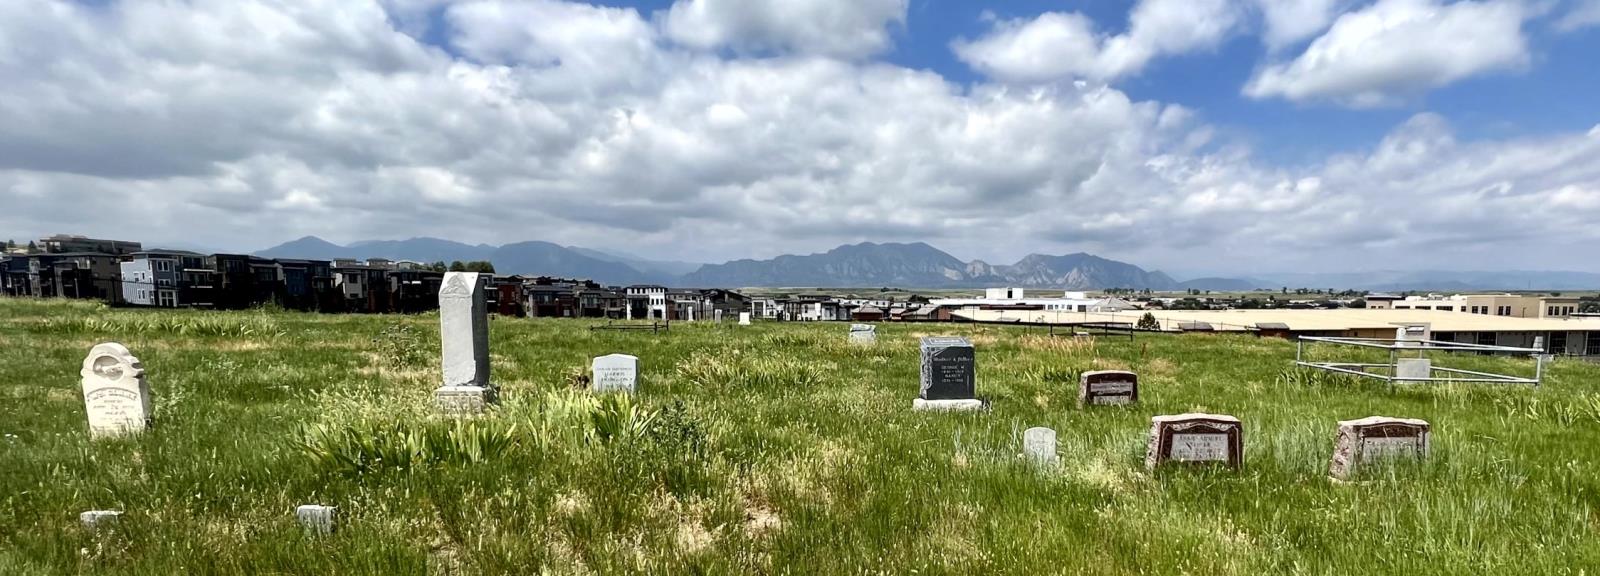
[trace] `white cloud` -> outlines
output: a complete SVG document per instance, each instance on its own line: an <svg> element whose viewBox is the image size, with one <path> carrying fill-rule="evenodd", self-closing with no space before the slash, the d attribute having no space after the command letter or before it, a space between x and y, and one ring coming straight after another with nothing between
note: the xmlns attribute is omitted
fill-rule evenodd
<svg viewBox="0 0 1600 576"><path fill-rule="evenodd" d="M904 24L908 0L679 0L661 16L662 26L671 39L683 45L701 49L729 48L741 52L798 52L848 58L859 58L884 51L893 44L887 27Z"/></svg>
<svg viewBox="0 0 1600 576"><path fill-rule="evenodd" d="M1521 28L1526 15L1520 3L1508 0L1463 1L1445 5L1437 0L1380 0L1372 6L1342 16L1294 61L1266 66L1246 86L1243 93L1254 98L1279 97L1298 102L1329 100L1356 107L1387 106L1432 89L1488 72L1519 69L1529 61L1528 47Z"/></svg>
<svg viewBox="0 0 1600 576"><path fill-rule="evenodd" d="M1556 258L1580 253L1551 241L1600 241L1594 182L1600 182L1600 137L1579 133L1506 141L1461 141L1438 116L1419 116L1370 149L1295 168L1275 166L1215 136L1202 111L1132 98L1117 89L1084 83L957 85L932 72L811 54L736 59L677 46L635 11L558 2L470 3L442 8L455 55L420 43L376 3L293 1L115 5L104 8L27 0L0 4L0 214L0 230L14 237L70 232L239 250L260 248L309 233L340 241L427 235L493 244L534 239L709 261L821 249L850 240L926 240L962 256L1004 261L1026 251L1091 250L1151 265L1216 260L1293 266L1315 254L1346 255L1357 263L1414 253L1437 259L1465 236L1504 240L1481 254Z"/></svg>
<svg viewBox="0 0 1600 576"><path fill-rule="evenodd" d="M1153 58L1212 48L1222 41L1240 22L1239 8L1227 0L1141 0L1131 11L1129 31L1109 37L1096 34L1093 21L1081 14L1049 12L1030 19L996 20L989 33L975 40L956 40L951 47L962 61L991 77L1008 81L1035 82L1071 77L1111 80L1140 72Z"/></svg>
<svg viewBox="0 0 1600 576"><path fill-rule="evenodd" d="M1349 3L1349 0L1254 0L1263 17L1263 42L1274 51L1282 49L1318 34L1326 29L1343 6Z"/></svg>
<svg viewBox="0 0 1600 576"><path fill-rule="evenodd" d="M1569 32L1589 27L1600 26L1600 0L1576 0L1571 7L1556 23L1557 29L1565 32Z"/></svg>

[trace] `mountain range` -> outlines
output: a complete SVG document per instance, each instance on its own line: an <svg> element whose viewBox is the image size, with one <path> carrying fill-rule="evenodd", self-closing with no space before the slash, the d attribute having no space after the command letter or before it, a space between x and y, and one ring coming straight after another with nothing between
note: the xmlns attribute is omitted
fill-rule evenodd
<svg viewBox="0 0 1600 576"><path fill-rule="evenodd" d="M258 256L280 258L380 258L423 262L488 260L499 273L586 278L610 285L645 284L690 287L838 287L971 288L1006 286L1076 290L1124 288L1172 291L1191 289L1223 292L1288 287L1351 289L1376 291L1573 290L1600 288L1600 273L1516 271L1504 272L1388 271L1321 274L1301 273L1266 274L1248 278L1203 277L1180 282L1164 273L1084 253L1055 256L1031 254L1010 265L995 265L978 260L964 261L925 243L863 243L840 246L826 252L806 255L785 255L765 260L742 259L719 264L653 260L621 252L533 241L502 245L470 244L426 237L403 240L362 241L343 246L309 236L257 252Z"/></svg>

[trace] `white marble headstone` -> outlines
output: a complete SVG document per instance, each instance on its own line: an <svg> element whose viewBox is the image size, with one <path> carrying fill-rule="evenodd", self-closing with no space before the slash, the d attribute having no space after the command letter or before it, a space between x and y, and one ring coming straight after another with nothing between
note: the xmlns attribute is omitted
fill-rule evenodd
<svg viewBox="0 0 1600 576"><path fill-rule="evenodd" d="M1023 441L1024 456L1035 463L1042 465L1055 465L1059 460L1057 453L1057 434L1053 429L1042 427L1035 427L1024 430Z"/></svg>
<svg viewBox="0 0 1600 576"><path fill-rule="evenodd" d="M302 505L297 508L295 513L298 523L309 533L321 535L331 534L336 530L337 522L337 507L321 505Z"/></svg>
<svg viewBox="0 0 1600 576"><path fill-rule="evenodd" d="M849 342L852 344L872 344L876 343L876 333L874 325L866 324L852 324L849 329Z"/></svg>
<svg viewBox="0 0 1600 576"><path fill-rule="evenodd" d="M489 386L489 358L487 304L483 285L477 272L447 272L439 293L443 380L444 386Z"/></svg>
<svg viewBox="0 0 1600 576"><path fill-rule="evenodd" d="M620 391L630 393L635 391L637 379L637 357L624 354L612 354L604 356L595 357L592 362L592 376L591 391L598 392Z"/></svg>
<svg viewBox="0 0 1600 576"><path fill-rule="evenodd" d="M142 364L120 343L108 342L94 346L83 363L80 373L91 438L100 438L141 432L146 428L153 411L151 393Z"/></svg>
<svg viewBox="0 0 1600 576"><path fill-rule="evenodd" d="M495 400L496 393L490 381L489 371L490 367L486 289L479 273L463 272L447 272L439 292L443 383L435 392L435 402L443 413L460 415L480 413Z"/></svg>
<svg viewBox="0 0 1600 576"><path fill-rule="evenodd" d="M750 325L751 321L751 316L749 312L739 312L739 325Z"/></svg>
<svg viewBox="0 0 1600 576"><path fill-rule="evenodd" d="M93 510L80 513L79 520L83 527L87 529L93 530L107 527L115 523L119 520L123 513L122 511L104 510Z"/></svg>

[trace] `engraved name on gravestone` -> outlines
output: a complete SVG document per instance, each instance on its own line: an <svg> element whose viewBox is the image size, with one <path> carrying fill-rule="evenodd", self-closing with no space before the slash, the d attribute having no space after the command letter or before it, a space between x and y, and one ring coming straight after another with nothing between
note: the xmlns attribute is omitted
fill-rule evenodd
<svg viewBox="0 0 1600 576"><path fill-rule="evenodd" d="M1057 463L1059 459L1057 452L1057 434L1053 429L1042 427L1034 427L1024 431L1023 440L1024 456L1036 464L1049 465Z"/></svg>
<svg viewBox="0 0 1600 576"><path fill-rule="evenodd" d="M448 413L477 413L494 400L494 391L489 378L490 369L487 306L484 286L480 274L468 272L447 272L439 292L443 384L435 393L436 401L441 411Z"/></svg>
<svg viewBox="0 0 1600 576"><path fill-rule="evenodd" d="M108 342L94 346L82 364L80 375L91 439L142 432L152 416L152 396L142 363L120 343Z"/></svg>
<svg viewBox="0 0 1600 576"><path fill-rule="evenodd" d="M1136 403L1138 399L1138 379L1135 373L1126 371L1110 370L1084 372L1081 376L1078 397L1078 407L1101 405L1126 405Z"/></svg>
<svg viewBox="0 0 1600 576"><path fill-rule="evenodd" d="M963 337L924 337L921 341L921 378L919 398L926 400L955 400L975 398L975 352L971 343Z"/></svg>
<svg viewBox="0 0 1600 576"><path fill-rule="evenodd" d="M1221 463L1233 468L1241 467L1242 459L1242 423L1233 416L1205 414L1179 414L1153 417L1148 442L1146 465L1151 470L1169 462L1196 463Z"/></svg>
<svg viewBox="0 0 1600 576"><path fill-rule="evenodd" d="M876 333L874 325L864 324L852 324L849 329L849 342L852 344L872 344L876 342Z"/></svg>
<svg viewBox="0 0 1600 576"><path fill-rule="evenodd" d="M1430 448L1431 427L1428 422L1418 419L1408 419L1375 416L1355 420L1339 421L1334 452L1330 465L1330 476L1342 480L1349 479L1359 473L1360 469L1375 461L1400 459L1421 460L1427 458Z"/></svg>
<svg viewBox="0 0 1600 576"><path fill-rule="evenodd" d="M611 391L634 392L636 388L637 374L637 357L624 354L611 354L605 356L595 357L592 362L592 371L591 390L595 392L607 392Z"/></svg>

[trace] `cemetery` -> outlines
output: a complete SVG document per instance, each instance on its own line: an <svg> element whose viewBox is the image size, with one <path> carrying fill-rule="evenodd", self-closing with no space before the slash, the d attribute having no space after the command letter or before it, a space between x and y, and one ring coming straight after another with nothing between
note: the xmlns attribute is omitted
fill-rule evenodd
<svg viewBox="0 0 1600 576"><path fill-rule="evenodd" d="M1539 386L1505 386L1473 379L1405 384L1298 364L1294 341L1240 335L1059 338L1045 329L981 324L824 324L735 321L683 323L672 331L602 330L605 321L491 315L476 273L449 273L439 289L439 311L403 316L334 316L278 311L116 310L85 301L0 300L0 574L332 573L343 574L881 573L1304 574L1576 574L1600 564L1600 364L1435 349L1430 356L1462 374L1539 374ZM1413 350L1387 343L1343 364L1379 364Z"/></svg>

